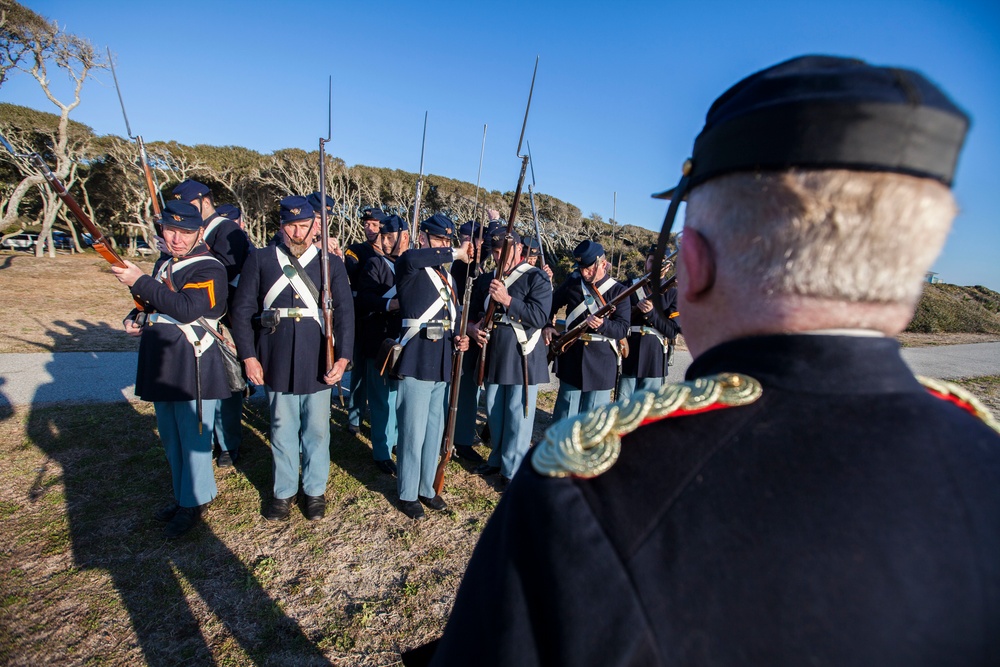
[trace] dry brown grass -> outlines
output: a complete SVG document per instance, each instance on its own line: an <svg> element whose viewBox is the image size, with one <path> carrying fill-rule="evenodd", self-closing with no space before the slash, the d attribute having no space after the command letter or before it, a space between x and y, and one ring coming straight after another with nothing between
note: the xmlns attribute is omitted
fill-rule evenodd
<svg viewBox="0 0 1000 667"><path fill-rule="evenodd" d="M127 289L114 278L107 263L92 251L74 255L61 253L53 258L36 258L28 252L4 251L0 253L0 353L26 352L117 351L137 350L137 341L124 334L121 322L134 305ZM138 265L148 272L153 267L151 262L138 261Z"/></svg>

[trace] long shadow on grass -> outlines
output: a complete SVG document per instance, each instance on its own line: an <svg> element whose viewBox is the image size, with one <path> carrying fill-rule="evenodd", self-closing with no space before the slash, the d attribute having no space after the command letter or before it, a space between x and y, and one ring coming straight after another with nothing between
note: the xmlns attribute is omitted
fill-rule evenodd
<svg viewBox="0 0 1000 667"><path fill-rule="evenodd" d="M170 473L156 432L155 416L150 404L115 403L32 407L26 428L31 441L61 468L70 545L59 544L57 534L49 538L56 550L70 549L75 569L106 570L131 620L139 646L148 665L214 664L222 655L233 660L227 639L234 638L253 663L330 664L293 619L286 616L244 563L212 532L212 509L207 512L205 522L176 543L162 538L162 525L151 520L151 513L171 499ZM53 381L38 388L33 403L53 402L60 384L79 380L62 369L57 359L46 367ZM45 463L28 493L28 502L40 502L58 481L57 473ZM114 603L90 608L106 615L101 625L113 624ZM123 655L86 656L118 663ZM226 629L201 628L201 622L215 623L217 619ZM52 333L54 337L84 333L72 330ZM56 590L52 595L73 598L63 590ZM51 647L52 655L64 654L60 647ZM81 622L79 634L89 632ZM254 459L264 454L251 450Z"/></svg>

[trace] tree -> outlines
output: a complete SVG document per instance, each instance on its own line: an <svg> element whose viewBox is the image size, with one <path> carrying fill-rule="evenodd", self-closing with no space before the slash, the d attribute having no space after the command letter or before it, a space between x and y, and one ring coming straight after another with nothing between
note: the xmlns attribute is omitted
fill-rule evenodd
<svg viewBox="0 0 1000 667"><path fill-rule="evenodd" d="M38 83L47 99L60 110L59 119L54 132L44 140L46 152L39 151L45 160L55 160L54 174L69 188L78 174L78 165L74 158L79 158L87 147L71 140L69 113L80 104L82 86L95 70L106 67L96 50L87 40L65 32L57 25L12 0L0 0L0 50L5 57L0 73L1 84L13 69L31 75ZM21 204L28 192L44 183L44 178L35 170L24 164L21 172L23 177L7 199L0 220L0 233L18 220ZM51 241L51 228L62 204L49 193L45 197L42 229L36 249L36 255L41 255L46 237ZM53 66L71 80L73 87L72 101L59 100L52 92L49 69Z"/></svg>

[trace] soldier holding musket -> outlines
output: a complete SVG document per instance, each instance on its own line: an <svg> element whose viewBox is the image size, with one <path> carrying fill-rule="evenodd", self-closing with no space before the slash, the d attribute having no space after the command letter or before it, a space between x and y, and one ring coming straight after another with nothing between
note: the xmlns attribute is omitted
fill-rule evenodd
<svg viewBox="0 0 1000 667"><path fill-rule="evenodd" d="M551 317L553 321L561 308L566 307L566 329L570 328L585 320L592 333L586 333L555 361L555 372L560 382L553 418L557 420L611 401L611 391L616 387L620 366L619 341L628 335L631 313L631 306L626 299L607 317L601 318L593 314L626 289L609 275L603 246L587 239L573 249L578 269L553 293ZM544 343L548 346L556 332L554 323L543 330Z"/></svg>
<svg viewBox="0 0 1000 667"><path fill-rule="evenodd" d="M129 261L124 268L111 266L120 282L129 286L133 297L144 311L133 310L124 321L125 331L132 336L140 336L136 391L137 397L154 403L158 429L171 470L174 501L153 516L159 521L168 522L163 535L174 539L188 532L200 519L203 509L218 494L212 467L213 433L217 403L231 395L217 341L207 328L216 326L226 309L227 281L226 269L210 252L204 242L204 229L200 212L190 203L171 200L165 203L162 215L164 252L155 264L151 277Z"/></svg>
<svg viewBox="0 0 1000 667"><path fill-rule="evenodd" d="M365 240L348 246L343 256L353 295L357 296L359 274L370 259L381 254L379 239L381 225L387 216L380 208L367 207L363 210L361 216ZM348 416L348 431L354 435L358 432L368 406L367 393L367 383L365 375L361 370L364 366L364 358L359 347L355 352L354 367L350 379L350 391L347 404Z"/></svg>
<svg viewBox="0 0 1000 667"><path fill-rule="evenodd" d="M331 370L325 373L323 317L320 306L321 254L315 243L317 227L313 209L304 197L290 195L280 202L281 242L253 252L245 266L234 304L233 335L250 381L266 386L271 418L271 442L274 465L274 494L263 516L269 520L286 520L298 493L301 467L304 516L311 520L325 516L325 492L330 466L330 387L341 379L354 349L354 313L350 289L343 263L335 254L329 257L334 329L335 361Z"/></svg>
<svg viewBox="0 0 1000 667"><path fill-rule="evenodd" d="M615 400L622 400L630 397L635 390L654 390L661 387L668 373L668 352L670 343L680 332L677 307L677 290L673 286L661 294L657 294L657 286L664 276L647 279L651 270L656 247L652 245L646 250L645 275L635 279L631 282L645 281L649 283L631 295L631 323L628 339L629 354L622 361L622 371ZM659 308L654 307L654 300L659 301Z"/></svg>
<svg viewBox="0 0 1000 667"><path fill-rule="evenodd" d="M485 387L487 412L493 448L487 463L473 470L476 474L488 475L500 473L506 482L513 477L530 446L539 384L549 381L549 374L545 347L541 340L541 329L547 324L552 302L552 289L548 277L540 270L523 261L521 239L516 231L512 233L512 250L505 266L481 275L474 284L470 320L470 337L477 338L479 345L486 347ZM494 319L494 327L488 338L480 327L490 299L497 303ZM500 228L490 240L494 261L500 263L505 228Z"/></svg>
<svg viewBox="0 0 1000 667"><path fill-rule="evenodd" d="M435 214L421 223L420 248L409 250L400 257L395 266L399 302L402 318L401 352L397 372L400 377L396 402L399 437L397 448L399 507L411 519L423 518L421 503L435 510L446 510L446 503L434 490L434 481L444 429L454 349L468 350L468 337L457 336L458 299L453 280L445 267L454 260L469 261L473 253L472 243L453 250L454 223L444 214Z"/></svg>
<svg viewBox="0 0 1000 667"><path fill-rule="evenodd" d="M357 342L365 364L352 372L365 373L371 414L371 436L374 464L382 472L392 475L397 474L397 467L392 458L392 451L397 446L398 430L396 414L397 382L391 370L381 368L378 357L386 339L398 339L401 333L402 319L396 285L395 264L401 253L409 247L409 224L399 216L391 215L382 222L378 240L381 254L368 259L357 280L358 293L356 298L359 338Z"/></svg>

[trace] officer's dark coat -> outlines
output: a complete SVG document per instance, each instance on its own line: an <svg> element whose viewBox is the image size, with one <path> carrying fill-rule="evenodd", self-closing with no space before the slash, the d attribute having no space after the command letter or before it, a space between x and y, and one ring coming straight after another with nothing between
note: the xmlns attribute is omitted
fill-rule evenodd
<svg viewBox="0 0 1000 667"><path fill-rule="evenodd" d="M496 314L507 314L511 320L519 322L529 337L548 323L551 309L552 294L551 285L546 274L537 268L530 268L507 288L512 300L510 306L506 308L497 303ZM513 328L509 325L498 323L493 327L487 349L484 382L488 384L507 385L522 385L523 379L522 354ZM540 339L528 357L528 386L549 382L547 349L543 341ZM475 280L471 302L470 321L481 321L486 311L489 286L496 271L491 271L481 275Z"/></svg>
<svg viewBox="0 0 1000 667"><path fill-rule="evenodd" d="M622 376L640 378L666 378L668 370L663 342L656 335L631 332L628 337L629 354L622 362ZM655 308L647 313L643 313L637 306L640 298L634 293L630 298L631 306L631 326L643 326L652 328L661 333L666 339L671 339L681 332L677 317L665 318ZM670 288L660 296L650 295L649 299L659 299L663 311L669 315L676 315L677 311L676 288Z"/></svg>
<svg viewBox="0 0 1000 667"><path fill-rule="evenodd" d="M617 356L608 342L587 342L579 340L555 360L554 370L559 379L583 391L609 390L615 387L617 371ZM557 312L565 306L567 316L583 301L585 288L579 272L574 272L552 295L551 318L555 319ZM631 304L625 299L604 321L600 328L592 332L616 340L624 338L628 335L631 312ZM607 275L595 287L603 286L607 281L615 282L603 296L607 302L627 289ZM567 330L586 319L590 312L586 310L573 321L565 323Z"/></svg>
<svg viewBox="0 0 1000 667"><path fill-rule="evenodd" d="M362 354L367 358L375 358L385 338L398 339L401 329L401 317L399 309L388 312L388 306L393 297L384 297L397 282L393 269L395 262L391 257L376 256L369 259L358 276L356 284L358 289L356 300L359 337L358 343L361 347Z"/></svg>
<svg viewBox="0 0 1000 667"><path fill-rule="evenodd" d="M252 245L246 233L238 224L231 220L215 214L204 223L206 228L212 227L205 234L205 242L215 257L225 266L230 285L240 274L243 266L252 249Z"/></svg>
<svg viewBox="0 0 1000 667"><path fill-rule="evenodd" d="M542 477L526 461L503 497L474 551L433 665L601 666L708 665L1000 665L1000 436L963 409L928 392L911 374L892 339L824 336L769 336L729 342L702 354L688 370L689 379L726 371L747 373L761 382L764 394L753 404L658 420L623 438L621 457L607 473L590 480Z"/></svg>
<svg viewBox="0 0 1000 667"><path fill-rule="evenodd" d="M449 318L446 303L425 272L425 267L437 267L443 283L450 287L449 296L457 311L457 299L454 282L445 265L453 260L452 248L423 248L409 250L401 255L396 264L396 279L402 319L417 318L422 314L436 301L440 303L440 308L431 319L444 320ZM440 340L429 340L422 332L411 339L404 347L399 361L398 374L402 377L411 377L426 381L450 381L454 344L452 340L458 323L452 322L451 330Z"/></svg>
<svg viewBox="0 0 1000 667"><path fill-rule="evenodd" d="M370 258L378 256L379 255L372 243L365 241L349 245L345 251L344 256L344 261L347 273L353 291L357 292L359 274Z"/></svg>
<svg viewBox="0 0 1000 667"><path fill-rule="evenodd" d="M325 370L322 329L317 321L311 318L282 318L274 332L260 329L259 318L265 296L282 275L282 268L277 259L277 253L286 251L282 244L254 250L245 263L233 306L233 334L241 359L256 357L263 367L265 384L276 391L301 395L314 393L330 387L322 381ZM329 254L336 359L352 358L354 342L354 308L344 264L336 255ZM273 303L271 308L293 308L306 306L290 285L286 286ZM317 254L303 269L321 293L321 255Z"/></svg>
<svg viewBox="0 0 1000 667"><path fill-rule="evenodd" d="M192 323L201 317L211 320L220 319L226 310L227 282L225 269L204 244L199 244L186 256L177 260L163 253L156 263L153 275L167 262L174 264L196 257L204 258L185 265L170 274L171 282L176 291L149 275L141 276L131 288L132 297L148 311L162 313L182 323ZM145 401L191 401L197 398L197 380L194 348L177 325L167 322L144 325L140 341L135 394ZM200 358L202 398L206 400L228 398L231 394L227 381L218 342L214 342ZM201 338L207 333L200 325L193 324L195 333ZM137 311L133 311L128 318L134 318Z"/></svg>

